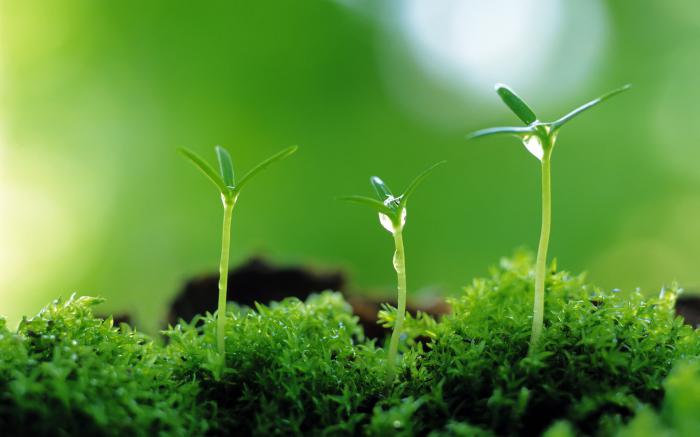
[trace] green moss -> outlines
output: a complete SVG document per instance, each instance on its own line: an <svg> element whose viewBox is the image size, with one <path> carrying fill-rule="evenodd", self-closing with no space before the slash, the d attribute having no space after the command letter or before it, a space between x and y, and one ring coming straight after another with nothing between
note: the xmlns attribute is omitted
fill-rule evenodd
<svg viewBox="0 0 700 437"><path fill-rule="evenodd" d="M700 435L700 416L697 409L700 405L700 363L694 362L682 362L677 365L664 383L665 391L665 396L660 412L656 412L650 408L646 407L642 408L631 422L618 433L620 437L695 436Z"/></svg>
<svg viewBox="0 0 700 437"><path fill-rule="evenodd" d="M22 320L17 333L8 332L4 322L0 322L0 429L3 435L153 435L156 431L173 435L186 435L205 432L208 423L194 401L197 385L191 382L176 383L170 376L170 366L163 358L159 348L149 340L125 327L113 328L111 319L105 320L93 316L91 306L98 303L98 299L83 297L62 302L57 301L43 309L35 318Z"/></svg>
<svg viewBox="0 0 700 437"><path fill-rule="evenodd" d="M402 392L413 397L423 396L425 401L417 416L427 429L434 429L453 419L492 429L501 435L543 431L557 420L566 419L580 433L595 433L618 427L643 404L658 405L663 397L663 381L676 360L699 356L700 339L695 331L676 317L673 309L677 290L666 290L660 298L646 300L638 293L625 294L603 291L586 283L583 275L575 276L565 272L548 273L545 309L545 327L539 352L527 356L532 314L529 308L533 292L533 272L530 256L519 255L502 262L489 279L477 279L453 303L453 313L431 329L432 340L425 351L419 347L405 354Z"/></svg>
<svg viewBox="0 0 700 437"><path fill-rule="evenodd" d="M216 356L214 352L215 322L212 316L198 318L188 325L182 324L167 333L170 338L169 353L179 365L179 372L184 380L196 375L202 382L201 398L217 402L218 408L215 422L218 429L235 429L258 435L284 434L356 434L369 419L374 405L384 390L382 364L383 351L366 341L349 305L337 293L325 293L308 298L306 303L291 298L269 307L257 306L256 311L244 311L228 318L226 326L226 367L223 374L217 374Z"/></svg>
<svg viewBox="0 0 700 437"><path fill-rule="evenodd" d="M475 280L453 303L453 314L437 321L423 314L406 318L400 348L403 356L394 386L387 388L384 377L385 352L366 339L343 297L330 292L312 296L305 303L293 298L268 306L229 311L226 321L226 367L222 368L217 350L217 320L209 314L167 330L168 346L162 346L124 326L114 328L111 321L94 317L91 310L97 299L81 298L52 304L13 332L0 319L0 429L3 435L207 435L392 435L471 436L541 434L552 436L585 435L700 435L697 409L700 404L700 335L674 315L675 289L666 290L660 298L646 299L637 293L606 292L588 284L583 276L560 272L548 273L543 336L537 354L527 354L532 318L533 266L529 255L518 255L493 270L489 278ZM382 323L391 326L396 319L396 310L386 307L381 314Z"/></svg>

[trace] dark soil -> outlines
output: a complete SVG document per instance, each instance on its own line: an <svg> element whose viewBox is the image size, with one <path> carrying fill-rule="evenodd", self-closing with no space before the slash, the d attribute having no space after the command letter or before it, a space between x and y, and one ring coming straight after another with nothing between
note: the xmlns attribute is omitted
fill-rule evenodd
<svg viewBox="0 0 700 437"><path fill-rule="evenodd" d="M357 315L367 337L381 339L390 331L377 324L377 314L385 302L396 306L396 299L383 299L368 297L361 293L348 292L345 276L341 271L318 272L308 268L297 266L277 266L261 258L252 258L246 263L229 271L229 301L252 307L256 302L267 305L274 301L280 301L288 297L295 297L304 301L310 294L330 290L342 292L353 308L353 313ZM218 274L213 273L196 277L187 281L172 303L169 312L167 322L173 326L180 318L189 322L195 315L215 311L217 306L218 288ZM407 310L415 315L418 310L437 317L449 312L449 306L441 297L423 305L417 305L409 301Z"/></svg>
<svg viewBox="0 0 700 437"><path fill-rule="evenodd" d="M700 327L700 296L696 295L681 295L676 302L676 313L684 318L686 323L696 328Z"/></svg>

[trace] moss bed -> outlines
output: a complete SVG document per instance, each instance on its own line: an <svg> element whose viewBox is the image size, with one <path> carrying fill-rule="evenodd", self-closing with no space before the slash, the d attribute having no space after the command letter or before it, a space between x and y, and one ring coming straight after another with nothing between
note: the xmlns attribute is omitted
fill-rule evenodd
<svg viewBox="0 0 700 437"><path fill-rule="evenodd" d="M475 279L452 303L452 313L437 321L423 313L407 319L401 346L403 354L395 383L388 388L385 382L385 351L366 337L340 294L325 291L302 302L296 299L254 308L234 308L226 322L226 367L221 371L216 351L215 318L208 314L166 330L166 343L138 333L124 324L114 327L111 319L96 318L91 309L100 299L83 297L54 302L12 331L0 320L0 435L425 435L438 436L539 435L700 436L700 335L673 312L678 289L665 289L658 298L648 299L637 293L607 292L587 283L584 277L551 268L547 280L545 328L539 353L527 355L532 320L533 270L531 257L520 254L502 261L487 278ZM395 312L389 307L380 315L383 323L391 326Z"/></svg>

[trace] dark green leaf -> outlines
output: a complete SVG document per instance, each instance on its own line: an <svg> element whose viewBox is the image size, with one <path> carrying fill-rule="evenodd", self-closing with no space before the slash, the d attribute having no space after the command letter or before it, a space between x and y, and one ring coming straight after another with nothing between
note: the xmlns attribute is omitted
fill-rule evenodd
<svg viewBox="0 0 700 437"><path fill-rule="evenodd" d="M179 148L179 151L187 158L206 176L214 183L222 194L227 193L229 190L224 181L214 168L210 165L196 153L186 148Z"/></svg>
<svg viewBox="0 0 700 437"><path fill-rule="evenodd" d="M228 187L233 188L235 184L234 179L234 171L233 167L232 160L229 153L226 149L222 147L217 145L215 148L217 156L219 162L220 172L224 182Z"/></svg>
<svg viewBox="0 0 700 437"><path fill-rule="evenodd" d="M421 182L437 167L446 163L446 161L441 161L435 164L434 164L422 172L410 183L405 192L401 195L400 206L405 207L408 199Z"/></svg>
<svg viewBox="0 0 700 437"><path fill-rule="evenodd" d="M296 152L299 146L291 146L264 160L243 176L235 188L236 191L240 191L243 186L254 176L272 164L285 158Z"/></svg>
<svg viewBox="0 0 700 437"><path fill-rule="evenodd" d="M370 181L380 199L383 201L388 198L392 198L394 197L389 187L385 184L383 180L376 176L371 176Z"/></svg>
<svg viewBox="0 0 700 437"><path fill-rule="evenodd" d="M393 211L380 201L369 197L354 195L350 196L344 196L337 198L340 200L346 201L358 204L366 205L371 207L377 211L390 216L393 215Z"/></svg>
<svg viewBox="0 0 700 437"><path fill-rule="evenodd" d="M521 137L528 134L531 134L535 131L529 127L495 127L493 128L488 128L479 130L467 135L468 140L474 139L482 137L498 135L513 135Z"/></svg>
<svg viewBox="0 0 700 437"><path fill-rule="evenodd" d="M496 91L503 101L519 119L528 125L536 121L537 117L530 107L516 94L506 85L502 84L496 84L495 87Z"/></svg>
<svg viewBox="0 0 700 437"><path fill-rule="evenodd" d="M626 85L601 96L581 106L567 114L558 120L552 123L552 127L558 128L562 126L573 118L594 106L610 98L631 88L631 84L626 84Z"/></svg>

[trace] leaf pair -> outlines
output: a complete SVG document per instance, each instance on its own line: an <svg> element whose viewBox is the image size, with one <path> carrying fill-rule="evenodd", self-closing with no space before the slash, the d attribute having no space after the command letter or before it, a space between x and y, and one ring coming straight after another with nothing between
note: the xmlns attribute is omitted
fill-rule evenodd
<svg viewBox="0 0 700 437"><path fill-rule="evenodd" d="M232 160L228 151L224 148L216 145L215 149L219 165L219 173L208 163L196 153L186 148L180 148L179 151L195 165L218 189L222 195L229 199L233 199L240 191L245 184L254 176L272 164L285 158L294 153L299 148L296 146L292 146L283 150L261 162L247 173L236 184Z"/></svg>
<svg viewBox="0 0 700 437"><path fill-rule="evenodd" d="M505 104L527 127L496 127L479 130L468 135L467 138L472 139L487 136L507 134L505 135L514 135L522 139L534 136L540 136L544 134L551 136L556 135L556 131L571 120L580 114L602 102L630 88L629 84L607 93L577 108L555 121L546 123L540 122L534 112L527 103L506 85L502 84L496 84L495 88L497 93Z"/></svg>
<svg viewBox="0 0 700 437"><path fill-rule="evenodd" d="M372 176L370 180L380 200L369 197L356 195L339 197L343 200L372 207L378 212L391 218L393 223L399 223L402 213L406 208L408 200L415 190L426 177L436 168L447 161L441 161L429 167L414 178L403 193L396 197L383 180L376 176Z"/></svg>

